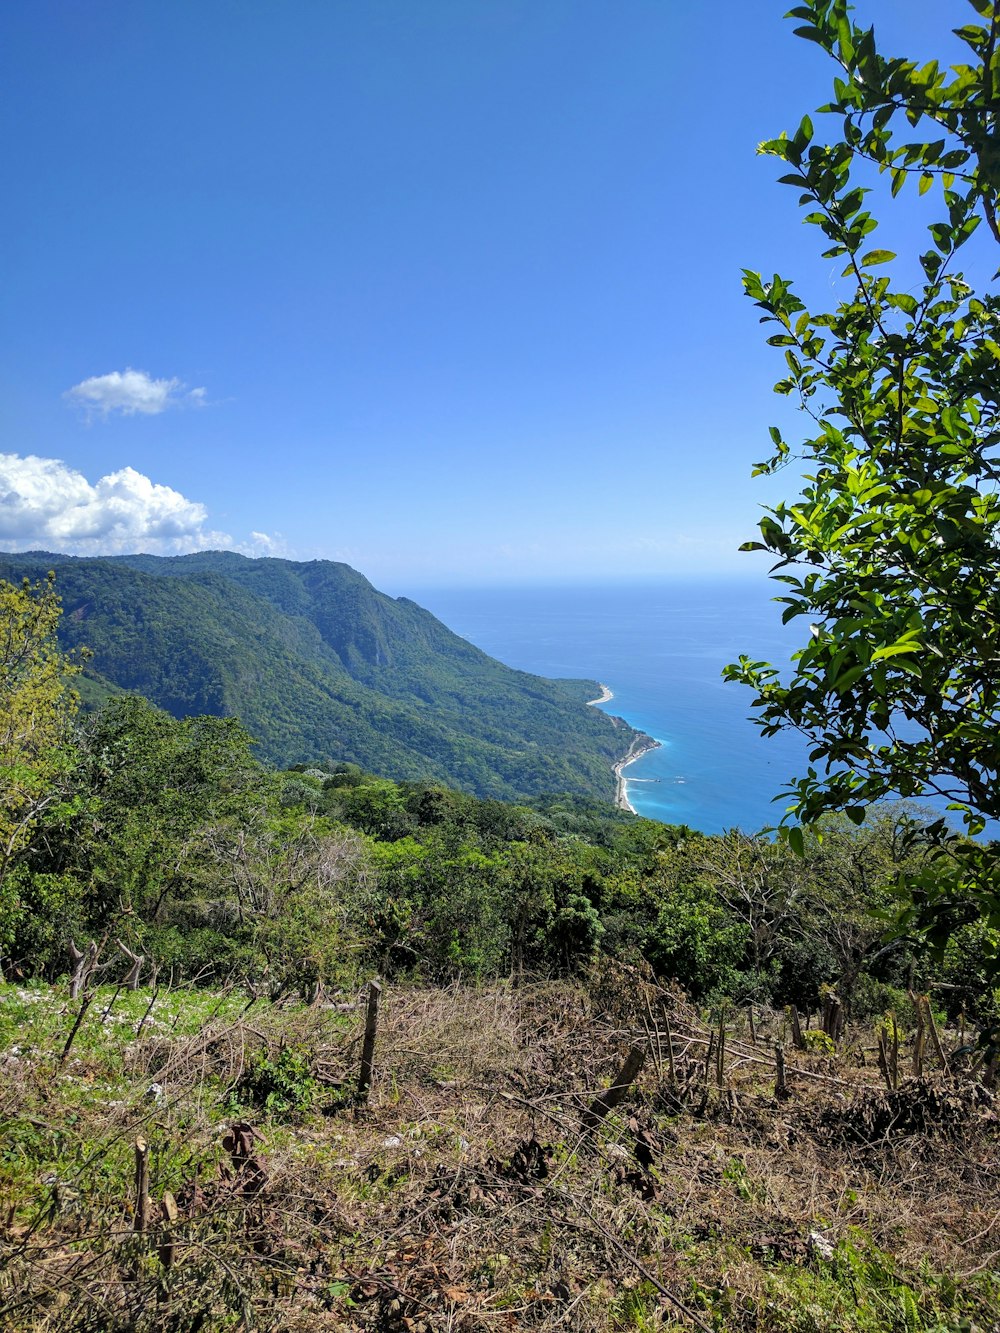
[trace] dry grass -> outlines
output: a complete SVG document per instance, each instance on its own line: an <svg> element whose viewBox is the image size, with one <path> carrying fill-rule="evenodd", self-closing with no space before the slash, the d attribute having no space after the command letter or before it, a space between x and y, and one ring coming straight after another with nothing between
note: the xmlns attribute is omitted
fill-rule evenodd
<svg viewBox="0 0 1000 1333"><path fill-rule="evenodd" d="M639 977L611 972L588 987L556 984L386 992L377 1052L377 1076L367 1109L351 1105L363 1017L360 1009L241 1012L232 1005L193 1031L81 1029L78 1064L61 1069L51 1054L72 1016L39 1008L30 1050L7 1058L0 1108L4 1129L0 1327L27 1330L371 1329L382 1330L562 1329L891 1330L999 1329L994 1303L1000 1288L1000 1170L994 1097L970 1080L935 1072L890 1096L864 1050L828 1057L788 1052L790 1097L773 1096L773 1045L784 1018L757 1014L758 1044L751 1045L744 1015L732 1016L720 1088L707 1025L678 996L668 998L676 1080L670 1081L661 997ZM647 1061L629 1096L593 1136L582 1131L581 1112L610 1083L633 1042L647 1049ZM154 1220L148 1233L134 1232L133 1144L139 1134L149 1142ZM291 1106L238 1104L252 1077L280 1066L290 1051ZM158 1220L165 1191L177 1198L177 1221ZM233 1135L232 1123L251 1124L260 1137Z"/></svg>

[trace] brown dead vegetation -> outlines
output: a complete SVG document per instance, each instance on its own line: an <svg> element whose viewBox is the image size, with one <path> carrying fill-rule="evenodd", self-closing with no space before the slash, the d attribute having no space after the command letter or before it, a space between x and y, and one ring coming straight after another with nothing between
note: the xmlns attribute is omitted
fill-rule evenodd
<svg viewBox="0 0 1000 1333"><path fill-rule="evenodd" d="M1000 1268L1000 1168L996 1095L972 1074L932 1069L889 1090L881 1079L873 1035L831 1055L790 1050L786 1015L733 1013L707 1022L684 1001L631 974L611 970L590 985L547 984L385 992L368 1106L352 1100L365 1014L319 1008L287 1013L260 1008L236 1020L212 1020L196 1037L142 1036L125 1055L122 1105L90 1108L75 1125L80 1148L73 1165L30 1197L8 1198L1 1216L0 1327L29 1330L346 1329L401 1333L481 1329L598 1330L635 1327L745 1330L897 1327L852 1313L802 1316L789 1304L796 1281L848 1273L837 1246L859 1255L874 1246L901 1289L913 1293L916 1329L935 1327L929 1312L945 1300L928 1275L949 1275L952 1328L1000 1329L988 1299ZM307 1111L291 1116L222 1112L254 1059L290 1048L308 1051L310 1075L319 1085ZM5 1124L31 1116L48 1126L62 1112L51 1063L38 1059L13 1066L0 1105ZM638 1044L646 1061L622 1102L593 1124L586 1112L617 1076L627 1051ZM149 1222L138 1230L129 1163L138 1136L150 1143ZM774 1042L783 1043L788 1094L775 1096ZM153 1080L163 1093L152 1104L143 1092Z"/></svg>

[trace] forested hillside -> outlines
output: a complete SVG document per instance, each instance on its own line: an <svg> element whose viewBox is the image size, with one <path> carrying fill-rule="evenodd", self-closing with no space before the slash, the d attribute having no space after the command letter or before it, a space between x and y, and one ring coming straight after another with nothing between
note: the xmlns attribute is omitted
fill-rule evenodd
<svg viewBox="0 0 1000 1333"><path fill-rule="evenodd" d="M62 648L92 650L80 684L85 703L97 703L118 690L139 692L177 718L194 715L238 716L258 741L261 756L279 765L317 760L353 762L396 779L438 779L483 796L506 797L566 791L611 799L615 790L611 766L626 753L637 732L584 703L599 691L593 681L551 681L507 668L459 637L411 600L388 598L347 565L326 561L251 560L233 553L211 552L176 558L138 556L93 560L42 553L0 557L0 577L15 583L55 570L64 610L59 631Z"/></svg>
<svg viewBox="0 0 1000 1333"><path fill-rule="evenodd" d="M991 1016L991 935L970 913L956 920L947 957L933 966L902 936L888 945L884 937L895 876L928 864L917 811L874 811L862 827L832 818L798 858L782 843L734 831L720 838L644 820L580 798L535 799L530 805L480 799L427 781L398 783L343 763L279 773L260 765L238 720L205 717L179 721L132 695L115 699L79 726L67 768L49 776L60 803L43 811L0 881L0 943L9 973L53 977L66 967L68 939L99 940L114 935L178 977L241 983L307 995L374 969L385 978L443 982L532 974L579 975L601 957L619 959L682 985L692 996L814 1008L833 989L849 1017L863 1018L905 1001L906 987L937 980L954 1010Z"/></svg>
<svg viewBox="0 0 1000 1333"><path fill-rule="evenodd" d="M133 693L78 716L71 663L57 649L58 596L50 580L20 588L0 583L6 634L0 666L0 963L2 967L0 1157L0 1324L14 1328L140 1333L233 1327L404 1331L481 1328L497 1312L526 1311L537 1329L712 1328L721 1333L912 1333L994 1327L997 1025L996 935L971 901L952 900L946 944L936 959L893 921L899 876L949 877L917 810L872 808L860 824L830 815L793 847L735 831L717 838L640 819L584 797L484 800L429 780L397 782L345 762L317 762L280 772L259 762L238 718L174 717Z"/></svg>

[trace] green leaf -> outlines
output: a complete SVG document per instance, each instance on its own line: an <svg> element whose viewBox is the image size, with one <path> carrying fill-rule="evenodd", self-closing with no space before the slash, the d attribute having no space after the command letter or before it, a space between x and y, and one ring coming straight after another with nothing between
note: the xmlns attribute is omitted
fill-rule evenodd
<svg viewBox="0 0 1000 1333"><path fill-rule="evenodd" d="M822 46L826 47L826 39L824 34L817 28L813 26L801 26L792 30L794 34L800 37L817 43Z"/></svg>
<svg viewBox="0 0 1000 1333"><path fill-rule="evenodd" d="M778 153L799 168L782 178L796 189L805 218L822 236L817 276L843 266L847 282L835 306L806 304L778 279L756 299L788 366L775 391L798 396L807 423L794 454L802 460L801 494L771 504L761 528L763 544L777 556L771 575L787 587L779 614L785 624L804 618L799 644L783 671L742 671L763 735L792 731L807 739L808 769L783 793L791 826L779 836L801 856L806 827L837 810L856 825L886 796L917 796L934 785L968 797L965 833L950 838L926 829L912 845L939 853L899 895L909 932L943 943L953 936L952 903L1000 932L1000 845L974 842L1000 814L997 662L1000 658L1000 395L1000 298L987 280L979 286L953 270L954 256L986 219L992 233L1000 190L1000 146L991 127L1000 98L1000 52L989 49L1000 2L971 0L984 23L957 28L969 64L952 66L884 55L873 30L855 27L850 0L813 0L795 11L798 35L823 47L839 63L826 142L817 145L808 116ZM899 292L872 270L898 258L869 239L881 220L874 199L891 215L910 175L921 197L940 184L943 215L926 217L933 246L900 251L899 268L919 265L924 279ZM869 164L888 174L889 191L871 191ZM916 130L899 142L900 113ZM1000 982L1000 937L990 983ZM792 449L773 432L772 441L785 458ZM942 14L941 51L952 41ZM909 236L905 218L894 234Z"/></svg>
<svg viewBox="0 0 1000 1333"><path fill-rule="evenodd" d="M873 662L907 654L923 652L923 645L915 642L898 642L893 644L879 648L872 655Z"/></svg>
<svg viewBox="0 0 1000 1333"><path fill-rule="evenodd" d="M867 668L862 665L857 665L848 669L839 675L835 680L832 687L837 693L842 694L848 690L854 682L864 675Z"/></svg>

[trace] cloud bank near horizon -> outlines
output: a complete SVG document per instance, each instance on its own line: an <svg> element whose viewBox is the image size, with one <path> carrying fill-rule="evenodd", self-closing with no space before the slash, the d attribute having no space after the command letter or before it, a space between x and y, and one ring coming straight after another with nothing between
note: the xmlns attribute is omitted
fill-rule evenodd
<svg viewBox="0 0 1000 1333"><path fill-rule="evenodd" d="M88 419L106 419L115 413L122 416L145 415L157 415L171 408L182 407L200 407L205 405L206 391L202 386L188 390L182 381L176 377L156 379L146 372L128 367L123 371L113 371L103 375L89 377L65 392L64 396L68 402L82 409Z"/></svg>
<svg viewBox="0 0 1000 1333"><path fill-rule="evenodd" d="M253 533L247 543L234 542L230 534L208 528L208 509L168 486L157 483L128 466L90 483L83 474L57 459L2 453L0 457L0 548L15 551L46 549L64 554L91 555L136 553L181 554L208 549L240 550L247 554L273 554L280 543L265 533Z"/></svg>

